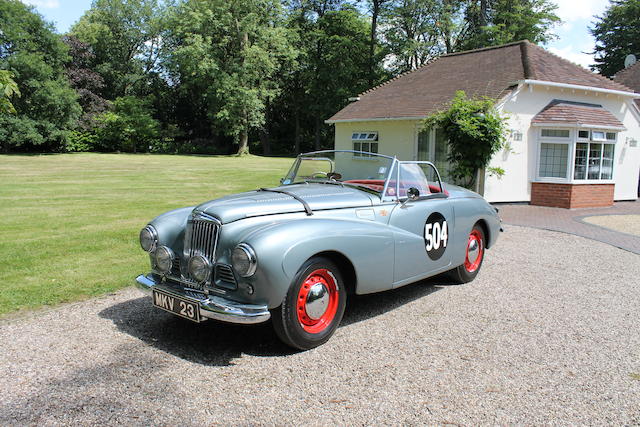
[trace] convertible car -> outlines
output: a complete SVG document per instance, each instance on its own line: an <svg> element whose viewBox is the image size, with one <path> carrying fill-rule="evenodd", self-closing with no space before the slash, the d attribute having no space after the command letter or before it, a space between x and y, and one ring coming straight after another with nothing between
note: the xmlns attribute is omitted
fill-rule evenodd
<svg viewBox="0 0 640 427"><path fill-rule="evenodd" d="M170 211L154 219L140 231L140 245L150 256L151 272L137 277L136 286L151 294L154 306L195 322L211 319L227 322L250 324L271 320L278 337L293 348L309 349L325 343L341 323L348 295L380 292L445 273L460 284L473 280L479 272L487 249L495 243L501 229L497 210L476 193L453 185L443 184L435 167L431 162L405 161L374 153L351 151L320 151L299 155L279 186L227 196L195 206Z"/></svg>

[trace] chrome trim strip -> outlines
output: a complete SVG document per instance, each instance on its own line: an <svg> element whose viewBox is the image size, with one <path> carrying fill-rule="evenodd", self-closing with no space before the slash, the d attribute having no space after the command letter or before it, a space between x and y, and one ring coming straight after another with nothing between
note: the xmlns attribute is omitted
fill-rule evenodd
<svg viewBox="0 0 640 427"><path fill-rule="evenodd" d="M266 305L260 305L244 304L233 301L217 296L207 295L209 296L202 295L201 299L194 298L192 294L188 295L179 291L174 288L158 283L148 276L140 275L135 279L135 285L145 293L150 294L152 289L156 288L166 293L198 303L201 317L218 320L230 323L247 324L261 323L267 321L270 317L270 313Z"/></svg>

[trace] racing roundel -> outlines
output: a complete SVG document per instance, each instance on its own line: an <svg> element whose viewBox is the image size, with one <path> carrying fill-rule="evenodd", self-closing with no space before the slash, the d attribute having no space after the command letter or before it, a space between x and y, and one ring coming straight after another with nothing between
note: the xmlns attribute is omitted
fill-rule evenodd
<svg viewBox="0 0 640 427"><path fill-rule="evenodd" d="M433 212L427 219L424 230L425 249L430 259L437 260L444 254L448 241L448 225L444 216L438 212Z"/></svg>

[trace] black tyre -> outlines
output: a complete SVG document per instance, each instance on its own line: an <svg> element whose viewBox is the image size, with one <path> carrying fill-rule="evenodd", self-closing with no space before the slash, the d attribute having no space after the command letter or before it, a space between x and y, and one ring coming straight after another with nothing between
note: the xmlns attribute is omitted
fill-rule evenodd
<svg viewBox="0 0 640 427"><path fill-rule="evenodd" d="M280 307L272 311L272 319L275 331L278 336L283 342L292 347L303 350L314 348L326 342L336 330L343 316L346 304L347 294L340 272L336 265L328 259L323 257L313 257L303 264L295 277L283 302Z"/></svg>
<svg viewBox="0 0 640 427"><path fill-rule="evenodd" d="M479 224L476 224L470 232L466 246L465 259L464 263L450 272L450 276L455 282L462 283L467 283L473 281L479 272L484 258L485 248L485 234L482 228Z"/></svg>

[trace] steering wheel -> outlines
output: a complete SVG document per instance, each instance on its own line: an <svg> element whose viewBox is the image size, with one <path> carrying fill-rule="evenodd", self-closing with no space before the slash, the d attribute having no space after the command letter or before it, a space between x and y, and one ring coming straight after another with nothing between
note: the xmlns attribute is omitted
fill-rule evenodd
<svg viewBox="0 0 640 427"><path fill-rule="evenodd" d="M329 175L325 172L321 171L315 171L317 172L313 172L310 176L312 178L327 178L328 176Z"/></svg>

